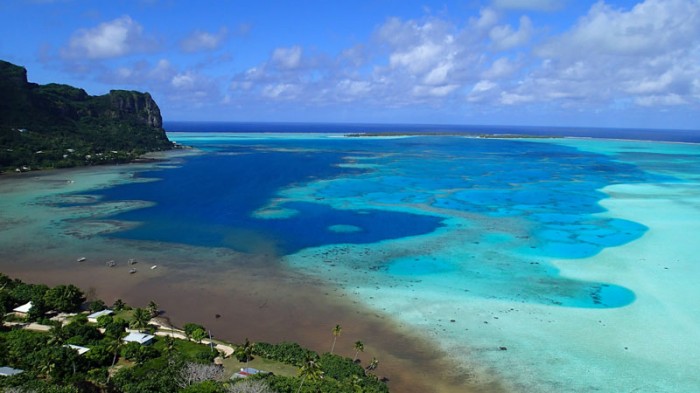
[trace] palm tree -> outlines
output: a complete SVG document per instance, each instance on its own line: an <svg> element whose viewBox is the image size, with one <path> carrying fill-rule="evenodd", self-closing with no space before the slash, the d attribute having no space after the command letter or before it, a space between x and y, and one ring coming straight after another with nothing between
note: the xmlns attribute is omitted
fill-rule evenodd
<svg viewBox="0 0 700 393"><path fill-rule="evenodd" d="M367 372L375 370L378 366L379 362L377 358L376 360L376 357L373 357L373 358L369 365L365 368Z"/></svg>
<svg viewBox="0 0 700 393"><path fill-rule="evenodd" d="M341 325L337 324L332 330L333 337L333 342L332 347L330 353L333 354L334 349L336 342L338 336L340 336L342 329Z"/></svg>
<svg viewBox="0 0 700 393"><path fill-rule="evenodd" d="M320 366L317 362L317 360L315 357L307 356L299 370L299 375L303 378L298 389L296 393L300 392L304 383L307 378L314 380L323 379L323 370L322 372Z"/></svg>
<svg viewBox="0 0 700 393"><path fill-rule="evenodd" d="M353 359L353 362L357 361L358 356L359 352L363 352L364 350L364 344L360 341L359 340L354 343L354 349L356 350L355 355Z"/></svg>
<svg viewBox="0 0 700 393"><path fill-rule="evenodd" d="M247 367L252 354L253 349L255 344L250 342L247 337L244 344L243 351L243 352L246 358L246 367Z"/></svg>
<svg viewBox="0 0 700 393"><path fill-rule="evenodd" d="M114 302L113 306L112 306L115 311L120 311L126 307L126 305L123 301L123 300L119 298Z"/></svg>
<svg viewBox="0 0 700 393"><path fill-rule="evenodd" d="M151 300L148 305L147 308L151 318L153 318L159 315L159 308L157 304L153 301Z"/></svg>
<svg viewBox="0 0 700 393"><path fill-rule="evenodd" d="M144 309L140 308L136 308L133 313L133 319L131 323L132 327L139 329L143 329L148 326L148 322L150 321L150 316L148 312Z"/></svg>
<svg viewBox="0 0 700 393"><path fill-rule="evenodd" d="M49 331L49 337L48 344L58 346L62 345L64 341L68 338L68 334L60 323L51 327Z"/></svg>
<svg viewBox="0 0 700 393"><path fill-rule="evenodd" d="M126 336L126 332L122 331L115 339L110 339L107 343L107 351L114 353L113 360L110 369L112 369L116 363L119 351L124 343L123 343L122 339ZM111 373L108 373L107 383L109 383L111 377Z"/></svg>

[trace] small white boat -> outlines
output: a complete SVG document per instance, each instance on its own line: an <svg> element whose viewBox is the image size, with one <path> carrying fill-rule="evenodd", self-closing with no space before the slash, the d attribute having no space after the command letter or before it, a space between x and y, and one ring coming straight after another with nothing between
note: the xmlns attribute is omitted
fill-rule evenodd
<svg viewBox="0 0 700 393"><path fill-rule="evenodd" d="M137 263L137 261L136 260L132 258L133 259L129 259L128 262L129 265L133 265Z"/></svg>
<svg viewBox="0 0 700 393"><path fill-rule="evenodd" d="M154 265L149 268L152 270L153 270L157 268L157 265Z"/></svg>
<svg viewBox="0 0 700 393"><path fill-rule="evenodd" d="M106 266L108 267L112 267L116 266L116 264L114 260L109 260L111 261L106 262Z"/></svg>
<svg viewBox="0 0 700 393"><path fill-rule="evenodd" d="M86 259L86 257L81 257L77 259L77 262L84 262Z"/></svg>
<svg viewBox="0 0 700 393"><path fill-rule="evenodd" d="M130 274L133 274L137 272L137 269L133 268L132 267L129 271Z"/></svg>

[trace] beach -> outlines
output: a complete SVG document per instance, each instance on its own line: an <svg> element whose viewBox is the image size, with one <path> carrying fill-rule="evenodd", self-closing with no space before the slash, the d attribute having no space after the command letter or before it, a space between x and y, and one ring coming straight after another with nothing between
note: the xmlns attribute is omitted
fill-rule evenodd
<svg viewBox="0 0 700 393"><path fill-rule="evenodd" d="M102 236L109 232L141 225L137 222L112 219L116 212L126 212L152 205L143 199L84 204L96 189L116 184L159 181L148 177L133 177L133 173L162 166L164 171L182 164L182 157L174 156L163 162L45 172L0 179L0 259L3 273L29 282L72 283L83 288L90 296L110 303L119 298L137 307L154 300L176 326L195 321L211 329L214 336L234 342L294 340L319 352L330 351L333 325L343 326L335 351L352 358L354 341L364 342L363 364L376 357L381 361L377 374L388 377L392 392L576 392L607 391L669 392L694 391L700 384L693 367L699 360L693 349L700 345L698 293L694 289L700 270L693 260L700 250L693 237L700 229L700 183L692 164L678 165L679 161L695 162L700 152L696 145L601 141L549 140L530 143L554 144L607 156L653 174L642 181L604 185L587 222L615 224L625 241L589 224L579 238L594 243L609 239L598 253L577 248L580 257L558 258L537 253L549 243L530 236L553 231L537 229L517 215L458 212L446 204L421 204L423 185L411 185L413 194L373 196L390 210L443 217L442 225L429 233L367 243L314 245L285 255L273 244L260 240L249 253L227 248ZM291 201L302 201L324 197L323 202L361 211L376 207L340 192L358 189L347 185L344 176L329 181L315 180L283 189L275 200L263 205L260 212ZM344 165L395 170L384 162L388 156L354 157ZM328 227L344 235L353 235L361 226L335 224ZM128 274L127 259L136 258L138 273ZM111 259L118 263L113 269L104 265ZM396 181L382 174L382 182Z"/></svg>

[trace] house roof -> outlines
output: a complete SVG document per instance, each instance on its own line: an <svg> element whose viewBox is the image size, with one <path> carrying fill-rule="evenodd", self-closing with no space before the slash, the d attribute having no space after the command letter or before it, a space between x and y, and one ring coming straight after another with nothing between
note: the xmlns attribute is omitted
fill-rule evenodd
<svg viewBox="0 0 700 393"><path fill-rule="evenodd" d="M29 301L29 302L23 305L17 307L13 309L13 311L21 313L28 313L31 309L33 305L31 301Z"/></svg>
<svg viewBox="0 0 700 393"><path fill-rule="evenodd" d="M71 344L67 344L66 347L69 347L76 350L78 353L78 355L82 355L90 350L89 348Z"/></svg>
<svg viewBox="0 0 700 393"><path fill-rule="evenodd" d="M10 367L0 367L0 376L11 376L19 374L23 372L23 370Z"/></svg>
<svg viewBox="0 0 700 393"><path fill-rule="evenodd" d="M90 320L91 319L95 319L95 320L101 316L105 315L109 315L113 313L113 311L108 309L105 309L91 314L86 317Z"/></svg>
<svg viewBox="0 0 700 393"><path fill-rule="evenodd" d="M152 335L142 333L138 332L131 332L122 340L125 342L136 342L140 344L144 344L148 342L154 338L154 336Z"/></svg>

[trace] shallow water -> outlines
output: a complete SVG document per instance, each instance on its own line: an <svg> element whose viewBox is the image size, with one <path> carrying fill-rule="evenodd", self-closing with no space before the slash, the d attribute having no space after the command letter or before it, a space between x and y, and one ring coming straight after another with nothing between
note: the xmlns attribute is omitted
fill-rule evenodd
<svg viewBox="0 0 700 393"><path fill-rule="evenodd" d="M696 321L697 315L676 306L672 296L661 296L650 282L660 279L649 264L668 257L683 261L696 251L694 242L682 242L673 250L635 247L656 241L665 222L700 215L696 196L698 146L635 142L575 140L479 139L456 137L341 138L322 135L273 136L177 134L173 139L197 147L200 153L177 158L174 166L132 167L108 181L77 185L56 181L60 193L42 191L33 196L4 188L7 225L0 233L0 242L23 238L16 228L49 233L46 256L66 254L68 247L61 239L78 239L81 254L89 243L90 260L107 260L118 246L161 268L138 275L139 282L96 283L97 290L121 297L125 287L140 293L128 295L145 301L147 295L189 293L170 305L193 303L188 315L201 320L224 308L227 314L242 312L266 323L289 323L289 303L267 294L277 290L298 302L312 302L314 312L300 310L302 330L318 335L319 328L308 326L331 316L353 329L350 315L360 311L358 330L370 335L373 315L382 320L383 340L403 330L438 345L433 355L417 350L402 355L379 345L403 392L411 385L402 366L417 367L417 360L452 361L447 384L438 390L525 391L620 391L632 379L645 391L684 391L665 388L660 379L682 388L696 386L697 380L680 362L694 361L686 354L657 363L659 347L642 343L642 335L660 327L654 318L661 313L676 321ZM317 345L318 338L267 326L262 338L281 336ZM664 293L689 287L698 276L694 267ZM16 203L36 206L34 218L21 216ZM697 333L677 329L686 342L699 342ZM196 306L205 294L218 298L211 307ZM4 252L3 263L19 271L31 271L6 260L12 252ZM255 304L237 308L231 301L242 297ZM639 200L668 215L652 214ZM693 231L693 220L685 220L683 231ZM231 321L209 321L219 330ZM13 249L27 254L20 241Z"/></svg>

